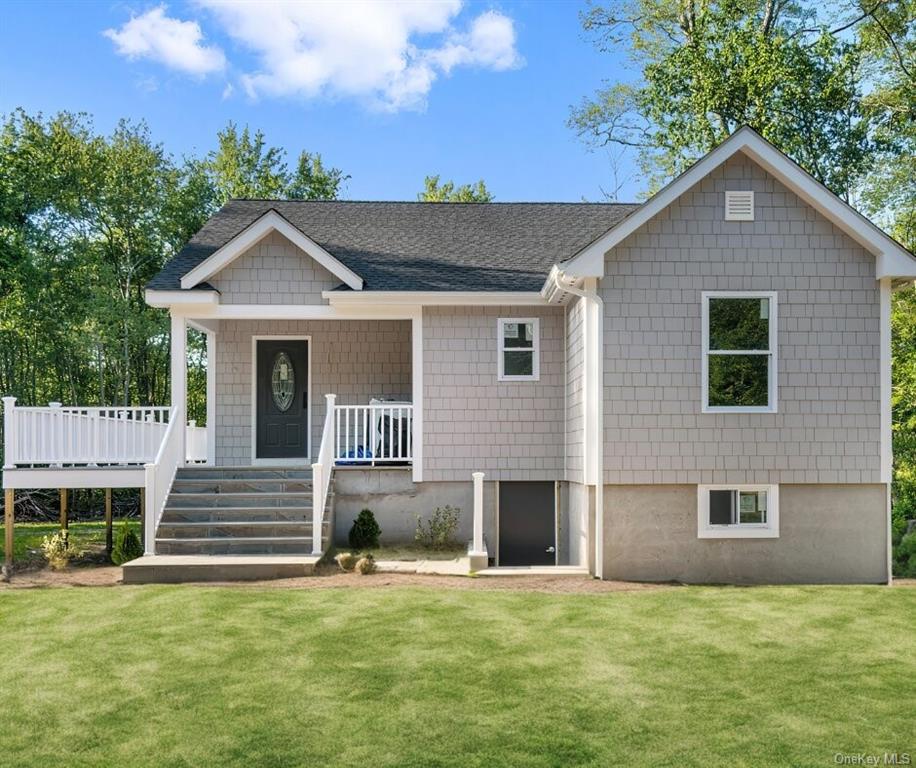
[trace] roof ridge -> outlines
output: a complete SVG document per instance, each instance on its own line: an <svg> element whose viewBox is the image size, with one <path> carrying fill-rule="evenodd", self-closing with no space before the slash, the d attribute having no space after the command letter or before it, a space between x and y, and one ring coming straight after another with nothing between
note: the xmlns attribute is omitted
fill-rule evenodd
<svg viewBox="0 0 916 768"><path fill-rule="evenodd" d="M393 200L367 200L363 199L351 200L309 200L282 198L257 198L242 197L238 198L230 198L224 205L235 202L280 203L315 204L356 204L437 206L441 205L462 206L498 206L519 205L534 206L547 205L580 206L600 206L604 207L623 206L639 206L643 204L635 201L607 201L603 202L581 201L459 201L452 202L440 201Z"/></svg>

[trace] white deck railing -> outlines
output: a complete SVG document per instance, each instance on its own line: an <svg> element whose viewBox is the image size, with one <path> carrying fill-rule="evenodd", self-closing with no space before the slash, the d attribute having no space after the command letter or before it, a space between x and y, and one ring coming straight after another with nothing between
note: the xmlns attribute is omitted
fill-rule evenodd
<svg viewBox="0 0 916 768"><path fill-rule="evenodd" d="M182 442L180 438L180 431L176 426L177 407L173 407L169 414L169 420L164 437L153 461L145 465L145 502L146 514L144 529L145 554L155 554L155 541L156 533L178 466L184 463L185 458L182 454Z"/></svg>
<svg viewBox="0 0 916 768"><path fill-rule="evenodd" d="M171 419L171 408L164 406L122 407L96 407L64 406L54 403L46 407L19 407L14 397L4 397L4 466L8 468L19 466L75 466L144 465L155 460ZM187 461L200 462L207 460L207 430L191 422L186 429Z"/></svg>
<svg viewBox="0 0 916 768"><path fill-rule="evenodd" d="M413 406L401 404L372 404L368 405L336 406L335 411L336 417L335 462L339 465L373 465L381 463L411 463L413 456Z"/></svg>
<svg viewBox="0 0 916 768"><path fill-rule="evenodd" d="M334 462L335 403L336 395L326 394L326 413L321 442L316 462L312 464L313 500L313 554L319 556L322 552L322 530L323 520Z"/></svg>

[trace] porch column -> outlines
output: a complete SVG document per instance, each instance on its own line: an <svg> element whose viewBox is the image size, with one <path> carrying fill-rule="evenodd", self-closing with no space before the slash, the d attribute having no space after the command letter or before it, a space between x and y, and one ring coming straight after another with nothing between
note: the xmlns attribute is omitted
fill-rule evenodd
<svg viewBox="0 0 916 768"><path fill-rule="evenodd" d="M216 396L217 387L216 370L216 355L217 333L213 331L206 331L206 351L207 355L206 366L206 413L207 425L206 429L207 441L207 465L215 465L216 461Z"/></svg>
<svg viewBox="0 0 916 768"><path fill-rule="evenodd" d="M183 316L177 316L173 314L171 318L170 372L171 392L171 405L177 408L175 418L179 425L180 456L186 456L186 427L187 423L186 412L187 386L187 322Z"/></svg>
<svg viewBox="0 0 916 768"><path fill-rule="evenodd" d="M483 480L485 476L483 472L472 472L473 484L473 535L471 556L486 556L487 552L484 545L483 526Z"/></svg>

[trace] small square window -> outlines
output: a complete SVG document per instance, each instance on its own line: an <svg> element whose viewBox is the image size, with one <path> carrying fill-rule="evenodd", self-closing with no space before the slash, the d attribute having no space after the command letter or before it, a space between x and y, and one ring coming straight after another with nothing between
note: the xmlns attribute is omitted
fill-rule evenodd
<svg viewBox="0 0 916 768"><path fill-rule="evenodd" d="M698 538L778 538L778 486L698 486Z"/></svg>
<svg viewBox="0 0 916 768"><path fill-rule="evenodd" d="M530 381L539 379L539 322L537 318L500 318L498 322L498 379L502 381Z"/></svg>

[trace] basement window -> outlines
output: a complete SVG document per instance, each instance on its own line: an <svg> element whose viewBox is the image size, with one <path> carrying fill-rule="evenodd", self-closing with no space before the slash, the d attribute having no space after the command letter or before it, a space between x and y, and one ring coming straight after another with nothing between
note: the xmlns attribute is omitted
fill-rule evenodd
<svg viewBox="0 0 916 768"><path fill-rule="evenodd" d="M777 409L777 297L775 292L757 293L750 292L734 293L709 292L702 294L702 411L707 413L720 412L743 413L774 413Z"/></svg>
<svg viewBox="0 0 916 768"><path fill-rule="evenodd" d="M778 485L708 485L698 487L698 538L778 538Z"/></svg>
<svg viewBox="0 0 916 768"><path fill-rule="evenodd" d="M539 379L539 322L537 318L499 318L498 323L498 381L535 381Z"/></svg>

